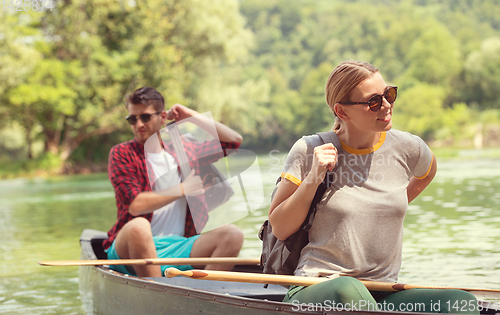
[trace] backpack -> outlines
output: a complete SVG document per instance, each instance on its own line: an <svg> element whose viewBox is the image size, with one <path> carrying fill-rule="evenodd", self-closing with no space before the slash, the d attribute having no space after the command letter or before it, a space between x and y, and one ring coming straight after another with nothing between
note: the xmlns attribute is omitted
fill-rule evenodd
<svg viewBox="0 0 500 315"><path fill-rule="evenodd" d="M317 210L317 206L331 182L330 175L328 171L323 181L318 187L309 209L308 215L297 232L288 237L284 242L275 237L272 231L272 227L268 219L263 223L259 232L259 239L263 241L260 262L263 269L263 273L274 274L293 275L296 268L303 248L308 244L309 240L308 232L313 222ZM338 138L334 131L329 132L317 133L323 143L333 143L339 153L342 147ZM278 187L276 187L271 197L273 197ZM281 180L281 176L276 183L278 185Z"/></svg>

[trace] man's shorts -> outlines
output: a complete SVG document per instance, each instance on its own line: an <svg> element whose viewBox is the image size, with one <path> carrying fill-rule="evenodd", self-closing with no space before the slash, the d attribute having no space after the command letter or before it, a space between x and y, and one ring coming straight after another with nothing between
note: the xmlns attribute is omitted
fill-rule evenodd
<svg viewBox="0 0 500 315"><path fill-rule="evenodd" d="M192 250L193 243L197 240L200 235L196 235L190 238L174 235L168 236L153 236L154 241L158 258L189 258ZM133 275L135 276L136 274L132 266L118 265L109 265L110 269L123 273ZM165 271L168 267L174 267L180 270L190 270L194 268L189 265L161 265L161 271L163 276ZM106 252L109 259L121 259L116 252L115 247L115 240Z"/></svg>

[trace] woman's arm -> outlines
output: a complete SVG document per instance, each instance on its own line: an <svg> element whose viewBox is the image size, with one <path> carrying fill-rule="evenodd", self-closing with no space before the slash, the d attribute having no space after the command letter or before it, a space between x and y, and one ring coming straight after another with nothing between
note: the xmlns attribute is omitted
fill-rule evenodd
<svg viewBox="0 0 500 315"><path fill-rule="evenodd" d="M271 203L269 213L269 220L273 228L273 233L279 240L284 240L297 231L307 216L312 201L319 185L323 180L327 170L332 171L337 161L337 151L333 144L329 143L315 148L312 169L299 186L288 180L283 178L279 185L275 195Z"/></svg>
<svg viewBox="0 0 500 315"><path fill-rule="evenodd" d="M437 171L437 162L435 157L433 153L432 156L432 163L431 168L428 175L425 178L421 179L417 179L416 177L412 177L407 188L408 203L409 203L415 199L429 184L433 179Z"/></svg>
<svg viewBox="0 0 500 315"><path fill-rule="evenodd" d="M283 178L280 183L275 195L271 203L269 214L269 220L273 228L273 233L279 240L284 240L297 231L306 218L311 203L318 185L311 183L304 182L299 186L284 178Z"/></svg>

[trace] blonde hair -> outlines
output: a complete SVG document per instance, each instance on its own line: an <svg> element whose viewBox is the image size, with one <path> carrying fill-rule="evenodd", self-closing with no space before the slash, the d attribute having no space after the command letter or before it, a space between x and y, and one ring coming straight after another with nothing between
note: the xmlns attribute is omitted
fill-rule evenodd
<svg viewBox="0 0 500 315"><path fill-rule="evenodd" d="M338 103L348 102L353 90L361 83L372 76L375 73L379 70L374 66L368 63L354 60L347 60L342 62L336 67L332 71L328 79L325 87L326 101L330 109L335 116L335 122L332 130L339 130L341 120L337 117L333 106Z"/></svg>

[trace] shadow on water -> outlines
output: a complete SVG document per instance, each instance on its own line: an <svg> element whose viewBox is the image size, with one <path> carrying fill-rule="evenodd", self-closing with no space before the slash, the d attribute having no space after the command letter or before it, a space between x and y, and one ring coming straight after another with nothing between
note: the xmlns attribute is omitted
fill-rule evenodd
<svg viewBox="0 0 500 315"><path fill-rule="evenodd" d="M2 255L0 267L0 314L83 314L78 289L78 267L41 267L36 262L42 260L59 260L80 259L78 240L83 229L88 228L107 231L114 222L116 213L113 191L105 173L83 176L56 177L47 179L20 179L0 181L0 217L0 234ZM425 192L409 206L406 218L402 268L400 276L400 282L417 284L491 288L498 288L500 275L500 164L498 160L483 160L455 161L440 162L438 175ZM257 237L258 228L266 218L271 192L283 166L283 155L258 156L265 197L262 207L235 223L243 230L246 240L240 257L259 257L261 244Z"/></svg>

